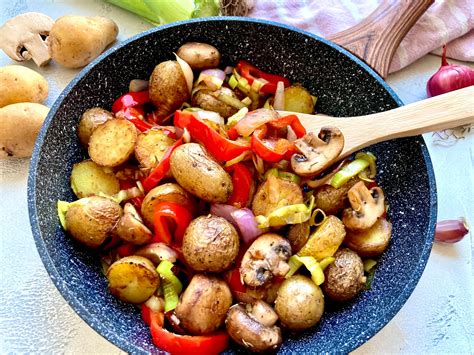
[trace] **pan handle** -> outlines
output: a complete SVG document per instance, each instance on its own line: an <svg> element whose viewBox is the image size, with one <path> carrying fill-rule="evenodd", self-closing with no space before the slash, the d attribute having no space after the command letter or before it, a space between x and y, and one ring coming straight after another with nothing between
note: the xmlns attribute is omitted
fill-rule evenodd
<svg viewBox="0 0 474 355"><path fill-rule="evenodd" d="M388 71L393 57L401 41L416 22L435 0L383 0L377 9L364 20L358 24L348 29L332 35L328 39L340 45L362 59L384 78L388 75Z"/></svg>

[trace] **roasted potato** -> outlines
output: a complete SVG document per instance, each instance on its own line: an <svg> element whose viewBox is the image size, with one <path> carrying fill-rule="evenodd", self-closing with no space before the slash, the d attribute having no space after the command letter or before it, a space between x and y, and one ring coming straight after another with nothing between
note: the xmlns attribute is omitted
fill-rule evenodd
<svg viewBox="0 0 474 355"><path fill-rule="evenodd" d="M348 203L347 193L353 185L359 181L357 178L353 178L339 188L337 189L330 185L324 185L315 190L314 194L315 198L315 206L320 209L324 211L328 215L333 215L337 214L344 209Z"/></svg>
<svg viewBox="0 0 474 355"><path fill-rule="evenodd" d="M0 67L0 108L14 103L29 102L40 104L44 102L48 95L48 84L44 77L35 71L24 66L16 65L7 65L9 66Z"/></svg>
<svg viewBox="0 0 474 355"><path fill-rule="evenodd" d="M233 189L232 181L229 175L202 146L196 143L189 143L177 147L173 152L170 160L171 172L178 183L185 189L194 195L206 201L216 203L223 203L227 201L232 193Z"/></svg>
<svg viewBox="0 0 474 355"><path fill-rule="evenodd" d="M91 160L87 160L74 164L70 178L71 182L71 187L73 191L78 198L81 198L89 196L98 195L101 193L111 196L119 192L120 188L119 180L115 176L112 171L108 171L107 168L101 167Z"/></svg>
<svg viewBox="0 0 474 355"><path fill-rule="evenodd" d="M130 158L134 151L135 144L137 139L137 130L131 122L123 119L111 119L100 125L94 130L90 138L89 147L89 154L92 160L101 166L114 167L124 163Z"/></svg>
<svg viewBox="0 0 474 355"><path fill-rule="evenodd" d="M218 50L213 46L208 44L196 42L189 42L182 45L178 50L176 54L181 58L187 62L193 70L200 70L212 68L217 68L219 65L221 56Z"/></svg>
<svg viewBox="0 0 474 355"><path fill-rule="evenodd" d="M114 118L114 115L110 112L101 108L96 107L87 110L82 115L79 123L77 132L80 140L84 147L88 148L89 141L93 131L100 125L110 119Z"/></svg>
<svg viewBox="0 0 474 355"><path fill-rule="evenodd" d="M201 216L193 220L187 228L183 239L182 248L183 255L188 265L197 271L204 272L220 272L226 270L232 265L238 254L239 250L239 237L235 228L224 218L211 215L206 216Z"/></svg>
<svg viewBox="0 0 474 355"><path fill-rule="evenodd" d="M300 85L294 85L289 87L284 90L285 100L284 104L286 111L306 113L311 115L314 111L315 102L308 91Z"/></svg>
<svg viewBox="0 0 474 355"><path fill-rule="evenodd" d="M292 253L297 253L301 250L308 240L310 236L310 227L309 220L305 222L296 224L290 226L287 237L291 245Z"/></svg>
<svg viewBox="0 0 474 355"><path fill-rule="evenodd" d="M148 192L143 201L141 207L141 213L146 225L150 228L153 228L153 216L156 205L161 202L175 202L184 206L193 213L195 209L194 201L190 195L180 186L174 183L165 183L154 188Z"/></svg>
<svg viewBox="0 0 474 355"><path fill-rule="evenodd" d="M170 146L173 146L174 140L166 135L162 130L152 130L154 129L139 134L135 146L135 156L138 161L142 167L148 168L152 168L156 166L162 158Z"/></svg>
<svg viewBox="0 0 474 355"><path fill-rule="evenodd" d="M366 279L364 275L363 263L360 257L353 251L346 248L338 251L335 255L335 261L328 266L325 270L325 281L323 285L324 294L336 301L347 301L355 297L359 293L361 292L365 285Z"/></svg>
<svg viewBox="0 0 474 355"><path fill-rule="evenodd" d="M224 87L220 89L213 92L206 90L200 90L193 95L192 102L193 106L199 107L205 110L212 111L219 113L222 117L227 118L231 116L236 113L238 109L218 99L218 97L223 91L227 95L231 96L238 100L238 99L234 92L228 88Z"/></svg>
<svg viewBox="0 0 474 355"><path fill-rule="evenodd" d="M302 249L297 254L301 256L311 256L315 258L319 261L334 254L342 243L345 237L346 233L343 223L339 218L331 215L327 217L323 223L312 234Z"/></svg>
<svg viewBox="0 0 474 355"><path fill-rule="evenodd" d="M375 224L368 229L360 231L352 231L348 230L347 234L343 242L351 249L358 253L362 257L371 257L381 255L385 250L387 248L390 241L392 229L392 224L384 218L379 218Z"/></svg>
<svg viewBox="0 0 474 355"><path fill-rule="evenodd" d="M284 281L279 289L275 304L275 310L279 318L282 325L291 330L296 331L301 331L311 327L318 323L324 311L324 297L320 288L312 281L308 277L301 275L296 275Z"/></svg>
<svg viewBox="0 0 474 355"><path fill-rule="evenodd" d="M79 199L70 205L66 212L65 219L68 232L74 239L87 246L93 248L99 247L107 238L115 233L116 226L123 212L121 206L116 202L104 197L96 196Z"/></svg>
<svg viewBox="0 0 474 355"><path fill-rule="evenodd" d="M144 302L154 294L160 283L160 278L152 262L143 257L134 255L120 259L112 264L109 268L106 275L108 280L110 293L121 300L128 303L139 304Z"/></svg>

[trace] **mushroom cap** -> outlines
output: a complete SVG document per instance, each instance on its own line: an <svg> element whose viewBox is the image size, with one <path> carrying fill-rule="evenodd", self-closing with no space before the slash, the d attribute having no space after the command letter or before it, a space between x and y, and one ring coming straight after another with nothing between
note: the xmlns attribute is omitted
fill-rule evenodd
<svg viewBox="0 0 474 355"><path fill-rule="evenodd" d="M117 226L116 232L118 236L122 239L131 243L139 245L144 244L148 242L152 239L153 235L151 231L143 224L143 221L133 205L130 203L126 203L124 207L124 213L119 222Z"/></svg>

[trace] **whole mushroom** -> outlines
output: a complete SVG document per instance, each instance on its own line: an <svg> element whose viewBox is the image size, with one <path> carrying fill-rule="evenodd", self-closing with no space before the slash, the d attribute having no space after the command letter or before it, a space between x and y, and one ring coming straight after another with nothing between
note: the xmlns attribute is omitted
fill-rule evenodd
<svg viewBox="0 0 474 355"><path fill-rule="evenodd" d="M148 242L152 239L153 235L151 231L143 224L143 221L133 205L130 203L126 203L123 210L123 214L118 223L116 230L117 235L122 239L133 244L140 245L144 244Z"/></svg>

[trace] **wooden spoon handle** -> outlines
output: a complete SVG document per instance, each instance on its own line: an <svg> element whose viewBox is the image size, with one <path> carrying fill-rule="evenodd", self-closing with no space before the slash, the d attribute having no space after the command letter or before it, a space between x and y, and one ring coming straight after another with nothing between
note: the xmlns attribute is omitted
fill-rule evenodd
<svg viewBox="0 0 474 355"><path fill-rule="evenodd" d="M345 48L362 59L384 78L388 75L388 71L393 57L401 41L423 13L424 13L435 0L384 0L375 11L364 20L358 24L344 31L335 34L329 37L329 39Z"/></svg>

